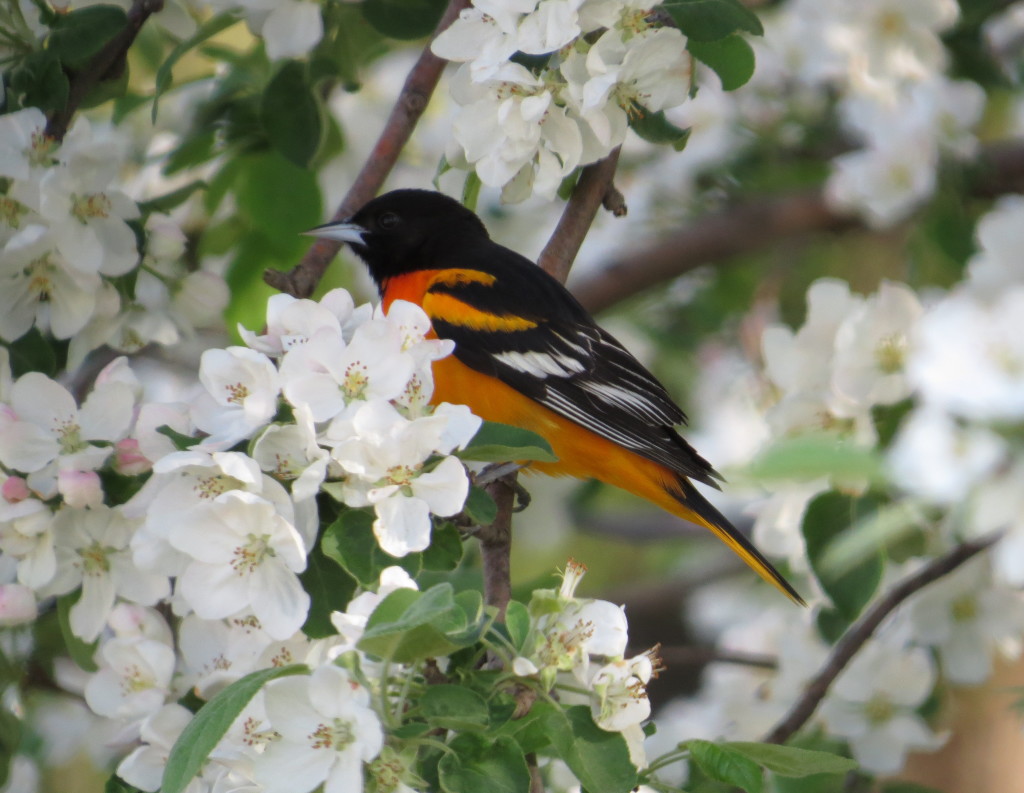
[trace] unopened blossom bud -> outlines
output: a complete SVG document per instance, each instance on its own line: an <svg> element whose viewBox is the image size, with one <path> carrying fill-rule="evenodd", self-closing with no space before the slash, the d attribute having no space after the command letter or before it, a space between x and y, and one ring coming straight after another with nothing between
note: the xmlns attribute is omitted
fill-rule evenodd
<svg viewBox="0 0 1024 793"><path fill-rule="evenodd" d="M113 463L114 470L121 475L130 476L136 476L148 472L152 467L151 461L140 452L138 439L133 438L125 438L115 444Z"/></svg>
<svg viewBox="0 0 1024 793"><path fill-rule="evenodd" d="M0 627L9 627L29 622L37 618L37 607L35 598L31 589L25 585L11 583L0 585Z"/></svg>
<svg viewBox="0 0 1024 793"><path fill-rule="evenodd" d="M9 476L0 487L0 495L9 503L17 503L26 499L31 495L25 479L18 476Z"/></svg>

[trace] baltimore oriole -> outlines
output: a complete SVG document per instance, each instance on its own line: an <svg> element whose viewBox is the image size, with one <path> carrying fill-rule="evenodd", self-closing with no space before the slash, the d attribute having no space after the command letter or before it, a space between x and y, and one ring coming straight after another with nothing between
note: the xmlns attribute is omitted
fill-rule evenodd
<svg viewBox="0 0 1024 793"><path fill-rule="evenodd" d="M718 488L719 474L674 429L687 418L661 385L616 339L600 328L562 284L526 258L492 241L482 221L470 210L443 194L420 190L396 190L372 200L348 220L317 227L310 234L346 242L366 262L386 308L397 298L419 304L431 319L435 336L455 341L454 355L434 363L434 401L466 404L481 418L529 429L548 440L559 461L531 464L531 468L545 473L595 479L625 489L682 518L711 530L763 578L797 602L803 602L792 586L730 522L696 490L690 479Z"/></svg>

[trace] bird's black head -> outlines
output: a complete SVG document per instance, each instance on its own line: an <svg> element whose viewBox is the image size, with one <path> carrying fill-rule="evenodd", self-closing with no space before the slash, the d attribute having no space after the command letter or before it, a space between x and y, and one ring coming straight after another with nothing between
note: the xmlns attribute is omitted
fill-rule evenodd
<svg viewBox="0 0 1024 793"><path fill-rule="evenodd" d="M441 193L424 190L403 189L389 192L370 201L351 217L343 221L318 227L307 233L315 236L344 241L365 261L378 285L388 278L404 272L448 266L447 262L454 247L489 238L485 227L476 215L457 201Z"/></svg>

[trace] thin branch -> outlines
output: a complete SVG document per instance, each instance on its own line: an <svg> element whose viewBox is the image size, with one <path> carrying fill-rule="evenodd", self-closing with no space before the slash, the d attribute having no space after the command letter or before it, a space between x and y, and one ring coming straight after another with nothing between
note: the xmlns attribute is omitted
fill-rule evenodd
<svg viewBox="0 0 1024 793"><path fill-rule="evenodd" d="M409 74L387 121L372 151L360 172L334 214L332 221L340 221L350 216L379 192L411 136L437 85L447 62L433 54L428 43ZM264 281L274 288L300 298L310 297L341 246L341 242L318 238L298 264L288 273L270 269L264 272ZM469 0L451 0L435 31L434 37L448 27L469 4Z"/></svg>
<svg viewBox="0 0 1024 793"><path fill-rule="evenodd" d="M164 8L164 0L135 0L128 12L126 26L109 40L92 59L86 67L74 74L70 81L68 100L65 107L51 115L44 134L58 141L63 139L74 115L91 90L102 81L119 76L125 67L125 59L128 51L147 19Z"/></svg>
<svg viewBox="0 0 1024 793"><path fill-rule="evenodd" d="M778 668L778 658L763 654L724 650L716 648L692 646L663 646L659 650L659 655L665 666L673 668L681 666L702 666L712 663L726 663L763 669L773 670Z"/></svg>
<svg viewBox="0 0 1024 793"><path fill-rule="evenodd" d="M924 587L951 572L992 545L999 537L993 537L959 545L944 556L936 558L892 588L885 596L874 604L843 636L833 648L830 656L816 677L808 684L803 693L788 713L763 740L767 743L783 744L803 726L814 713L832 684L886 617L910 596Z"/></svg>
<svg viewBox="0 0 1024 793"><path fill-rule="evenodd" d="M489 526L481 526L477 535L480 542L483 567L484 597L485 604L498 607L498 621L504 621L506 609L511 597L511 568L510 564L511 544L511 522L515 504L515 471L487 485L485 489L497 504L498 512L495 521Z"/></svg>
<svg viewBox="0 0 1024 793"><path fill-rule="evenodd" d="M538 260L538 264L549 273L564 283L574 260L598 211L607 201L616 216L626 214L621 194L612 185L620 150L618 146L605 158L584 168L556 228Z"/></svg>
<svg viewBox="0 0 1024 793"><path fill-rule="evenodd" d="M653 244L613 260L596 269L594 274L574 285L574 295L591 311L600 311L630 296L708 264L721 264L741 254L764 250L784 240L821 232L832 233L847 230L863 230L867 227L858 219L835 211L826 202L821 188L799 192L779 194L744 201L698 218ZM1024 190L1024 143L1016 140L991 144L983 148L976 162L967 167L967 192L972 196L986 198Z"/></svg>

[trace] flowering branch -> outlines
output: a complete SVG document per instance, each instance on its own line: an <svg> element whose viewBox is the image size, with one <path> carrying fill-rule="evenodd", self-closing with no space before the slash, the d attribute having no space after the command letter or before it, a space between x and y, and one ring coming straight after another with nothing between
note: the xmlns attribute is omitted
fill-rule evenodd
<svg viewBox="0 0 1024 793"><path fill-rule="evenodd" d="M387 121L369 157L331 219L336 222L347 218L377 194L396 162L428 104L447 62L433 54L428 43L409 74ZM310 297L331 261L341 247L341 242L320 238L310 248L297 266L287 273L270 269L264 272L264 281L276 289L300 298ZM464 8L469 6L469 0L451 0L436 29L433 38L448 27Z"/></svg>
<svg viewBox="0 0 1024 793"><path fill-rule="evenodd" d="M574 286L574 294L590 311L600 311L634 294L710 263L720 263L741 254L764 249L780 241L816 232L832 232L867 228L859 219L835 210L827 203L823 189L817 189L750 200L701 217L648 247L611 261ZM1017 141L992 144L984 148L976 163L976 177L969 191L974 197L989 198L1021 190L1024 186L1024 147Z"/></svg>
<svg viewBox="0 0 1024 793"><path fill-rule="evenodd" d="M164 0L135 0L127 14L127 23L124 29L111 38L92 59L87 67L76 73L70 81L68 99L64 107L49 118L45 131L46 135L58 141L62 140L75 113L90 91L101 81L115 77L125 68L125 58L130 47L148 18L163 9Z"/></svg>
<svg viewBox="0 0 1024 793"><path fill-rule="evenodd" d="M612 183L621 147L616 147L608 156L583 168L576 186L555 230L539 257L538 264L561 282L565 282L574 259L600 207L605 204L617 216L625 215L626 210L621 195L614 187Z"/></svg>
<svg viewBox="0 0 1024 793"><path fill-rule="evenodd" d="M909 597L929 584L950 573L995 543L999 536L960 544L944 556L936 558L895 586L851 627L834 647L830 656L816 677L808 684L803 693L787 714L763 739L766 743L783 744L810 719L832 684L887 616Z"/></svg>

